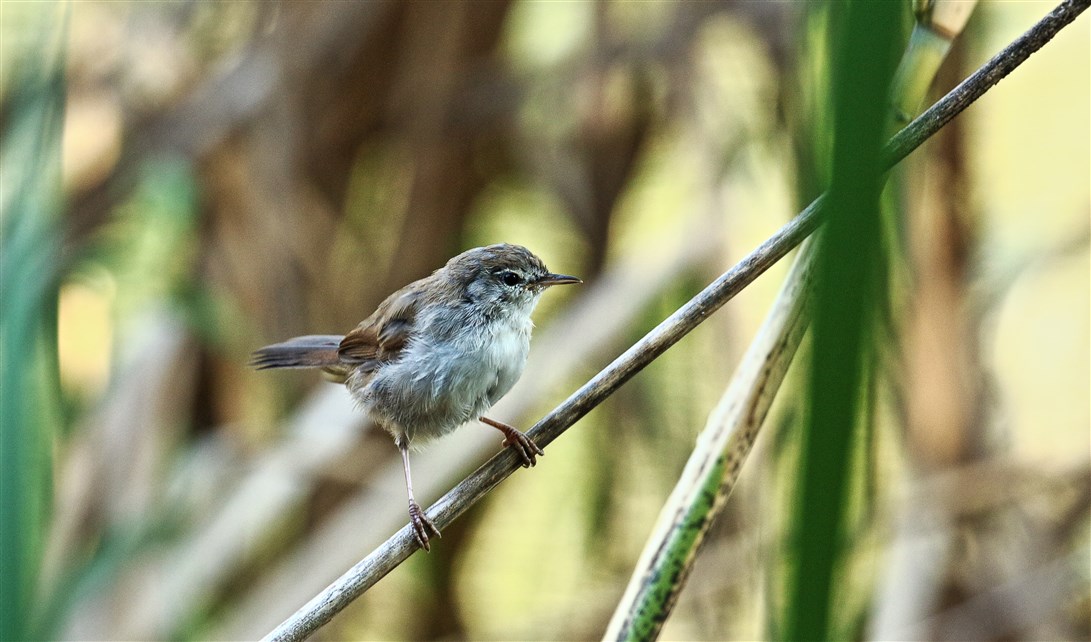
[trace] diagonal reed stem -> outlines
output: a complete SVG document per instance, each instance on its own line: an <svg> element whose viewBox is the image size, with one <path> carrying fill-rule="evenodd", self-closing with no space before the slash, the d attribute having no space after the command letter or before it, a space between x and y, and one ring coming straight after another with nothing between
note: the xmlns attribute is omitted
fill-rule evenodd
<svg viewBox="0 0 1091 642"><path fill-rule="evenodd" d="M735 372L728 387L711 413L684 470L665 504L604 635L603 640L655 640L673 608L690 572L698 551L713 521L726 504L810 322L808 310L813 286L812 276L816 238L804 244L782 286L779 295Z"/></svg>
<svg viewBox="0 0 1091 642"><path fill-rule="evenodd" d="M637 342L541 420L528 432L539 445L546 446L727 302L801 242L818 227L824 197L819 197L785 226ZM1091 0L1066 0L893 137L883 150L883 165L888 168L896 164L1022 63L1086 9ZM299 641L312 634L418 549L410 525L405 526L268 634L264 640L280 642ZM489 460L436 502L426 513L441 530L521 466L514 452L504 451Z"/></svg>

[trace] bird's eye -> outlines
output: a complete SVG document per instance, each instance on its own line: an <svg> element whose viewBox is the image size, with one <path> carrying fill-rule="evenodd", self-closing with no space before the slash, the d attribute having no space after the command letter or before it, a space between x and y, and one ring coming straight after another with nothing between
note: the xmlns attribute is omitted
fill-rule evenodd
<svg viewBox="0 0 1091 642"><path fill-rule="evenodd" d="M503 283L508 286L515 286L523 282L523 280L517 273L510 271L506 271L499 274L500 278Z"/></svg>

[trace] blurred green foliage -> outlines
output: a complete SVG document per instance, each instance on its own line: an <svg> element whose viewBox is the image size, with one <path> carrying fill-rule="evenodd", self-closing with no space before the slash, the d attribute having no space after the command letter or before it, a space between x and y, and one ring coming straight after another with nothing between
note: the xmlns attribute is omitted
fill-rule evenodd
<svg viewBox="0 0 1091 642"><path fill-rule="evenodd" d="M41 56L25 58L17 69L3 65L16 99L5 105L3 138L0 147L0 173L3 177L0 262L0 596L0 640L21 640L38 636L35 612L38 576L50 514L52 487L52 443L60 415L57 346L57 295L61 266L57 229L61 203L61 138L66 91L63 41L56 36L63 33L67 12L52 6L31 22L28 36L37 40Z"/></svg>
<svg viewBox="0 0 1091 642"><path fill-rule="evenodd" d="M794 515L791 527L792 557L785 625L780 636L788 640L836 640L856 637L839 612L849 583L844 581L846 549L852 539L847 524L853 478L867 473L855 454L872 428L872 403L881 311L885 308L887 263L880 204L884 173L878 159L888 120L888 90L901 45L901 4L853 1L829 4L830 73L833 123L826 215L815 260L816 286L812 328L814 333L805 419L800 435L801 445Z"/></svg>
<svg viewBox="0 0 1091 642"><path fill-rule="evenodd" d="M839 609L849 585L843 578L851 535L848 525L852 478L867 475L868 459L854 456L873 429L874 384L880 311L886 308L887 263L880 203L884 172L878 160L887 127L889 86L901 46L902 6L897 2L831 2L829 24L832 139L825 224L820 234L815 263L816 286L813 328L814 336L805 418L800 435L802 446L791 535L792 556L787 617L781 638L788 640L841 640L855 637Z"/></svg>

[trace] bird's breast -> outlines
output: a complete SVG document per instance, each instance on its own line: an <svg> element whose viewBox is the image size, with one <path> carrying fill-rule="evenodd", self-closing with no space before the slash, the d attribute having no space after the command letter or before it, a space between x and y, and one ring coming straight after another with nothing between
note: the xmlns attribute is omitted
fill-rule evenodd
<svg viewBox="0 0 1091 642"><path fill-rule="evenodd" d="M476 407L470 414L482 412L510 390L521 374L529 352L530 328L509 323L495 322L473 328L459 334L451 341L432 346L438 361L430 372L422 372L417 375L431 379L436 389L433 394L438 397L452 396Z"/></svg>
<svg viewBox="0 0 1091 642"><path fill-rule="evenodd" d="M528 317L525 321L513 320L474 323L471 319L460 326L443 328L443 332L429 332L429 325L410 339L401 358L382 367L365 390L363 402L373 415L399 427L412 440L419 441L440 436L466 422L479 417L513 386L523 371L529 350L531 324Z"/></svg>

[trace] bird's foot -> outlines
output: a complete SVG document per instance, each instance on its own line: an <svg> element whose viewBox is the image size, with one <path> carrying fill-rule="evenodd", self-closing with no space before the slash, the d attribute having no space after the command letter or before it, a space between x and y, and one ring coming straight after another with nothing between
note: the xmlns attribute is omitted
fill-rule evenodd
<svg viewBox="0 0 1091 642"><path fill-rule="evenodd" d="M441 538L441 535L438 529L426 515L420 505L411 500L409 503L409 515L414 531L415 536L419 544L426 552L430 551L429 537Z"/></svg>
<svg viewBox="0 0 1091 642"><path fill-rule="evenodd" d="M524 468L536 465L536 455L544 455L543 450L528 436L524 433L510 426L506 426L501 429L505 436L502 445L516 451L523 461Z"/></svg>
<svg viewBox="0 0 1091 642"><path fill-rule="evenodd" d="M480 421L501 431L505 437L502 445L513 449L523 461L522 466L526 468L536 465L536 455L544 455L543 450L526 434L507 424L482 416Z"/></svg>
<svg viewBox="0 0 1091 642"><path fill-rule="evenodd" d="M512 428L512 433L507 435L502 444L505 447L511 448L517 452L522 459L524 468L531 467L536 465L536 456L540 455L544 457L544 451L528 436L524 433Z"/></svg>

